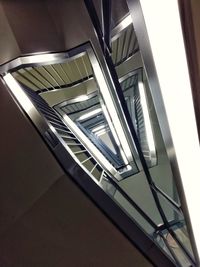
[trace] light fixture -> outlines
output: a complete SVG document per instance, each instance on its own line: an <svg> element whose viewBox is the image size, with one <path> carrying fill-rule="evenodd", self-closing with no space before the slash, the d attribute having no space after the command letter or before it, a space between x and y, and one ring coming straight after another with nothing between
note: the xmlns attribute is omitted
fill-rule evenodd
<svg viewBox="0 0 200 267"><path fill-rule="evenodd" d="M102 111L101 108L99 108L94 110L93 110L83 115L78 118L78 121L81 121L89 118L94 116L98 114Z"/></svg>
<svg viewBox="0 0 200 267"><path fill-rule="evenodd" d="M121 32L125 29L132 23L132 19L130 14L124 18L112 31L112 41L119 37L119 32Z"/></svg>
<svg viewBox="0 0 200 267"><path fill-rule="evenodd" d="M81 95L77 97L73 100L76 102L80 102L85 101L89 99L88 95Z"/></svg>
<svg viewBox="0 0 200 267"><path fill-rule="evenodd" d="M102 106L102 110L110 128L112 134L116 143L120 150L120 153L125 164L128 164L128 161L126 156L122 148L121 147L120 141L114 127L113 126L112 122L110 118L110 116L105 105L103 103Z"/></svg>
<svg viewBox="0 0 200 267"><path fill-rule="evenodd" d="M121 26L123 29L127 27L132 23L132 19L130 14L124 18L119 25L121 25Z"/></svg>
<svg viewBox="0 0 200 267"><path fill-rule="evenodd" d="M119 140L121 149L124 151L124 154L126 158L129 162L133 161L133 157L127 140L126 136L119 118L117 109L116 108L113 101L110 90L107 84L102 71L98 62L93 52L89 51L89 54L90 60L92 64L95 76L105 103L105 105L110 117L112 118L112 123L114 127Z"/></svg>
<svg viewBox="0 0 200 267"><path fill-rule="evenodd" d="M108 131L105 129L103 129L95 133L98 137L106 133Z"/></svg>
<svg viewBox="0 0 200 267"><path fill-rule="evenodd" d="M140 98L140 100L142 108L143 114L146 133L147 142L150 154L150 156L153 155L155 155L155 146L154 141L151 124L150 122L150 118L148 110L147 102L145 92L144 83L141 81L138 82L138 83Z"/></svg>
<svg viewBox="0 0 200 267"><path fill-rule="evenodd" d="M130 165L128 165L124 167L120 170L119 171L120 174L122 174L131 170L132 170L132 166Z"/></svg>
<svg viewBox="0 0 200 267"><path fill-rule="evenodd" d="M102 105L102 110L108 124L112 134L118 147L120 147L120 142L118 137L114 128L111 120L106 107L103 103Z"/></svg>
<svg viewBox="0 0 200 267"><path fill-rule="evenodd" d="M132 166L130 165L128 165L126 166L127 170L128 171L132 170Z"/></svg>
<svg viewBox="0 0 200 267"><path fill-rule="evenodd" d="M15 79L10 73L7 73L3 78L6 83L12 92L13 94L16 98L21 104L26 112L29 113L33 107L33 105L32 103L26 94L20 86L19 84Z"/></svg>
<svg viewBox="0 0 200 267"><path fill-rule="evenodd" d="M105 124L98 126L93 129L92 132L98 132L100 130L105 128Z"/></svg>
<svg viewBox="0 0 200 267"><path fill-rule="evenodd" d="M178 184L181 185L184 193L184 197L188 211L192 228L198 254L196 257L198 261L200 257L200 216L199 209L200 195L199 191L200 185L199 179L200 173L200 153L199 140L195 116L193 100L187 61L181 24L178 2L173 0L165 1L155 0L151 1L145 0L141 0L140 3L147 30L157 75L159 80L160 88L156 87L152 90L153 98L161 101L157 106L158 111L163 112L160 116L160 121L161 128L164 134L168 133L166 125L163 125L165 113L166 112L167 119L172 139L171 141L167 135L166 143L174 146L167 146L168 155L174 169L174 161L178 164L176 173L180 173L181 182ZM162 100L164 103L164 111L161 110ZM134 11L132 15L134 21Z"/></svg>
<svg viewBox="0 0 200 267"><path fill-rule="evenodd" d="M51 62L56 60L58 56L57 54L40 54L36 55L33 55L31 58L32 63L35 62L33 63L37 62L35 63ZM26 62L26 57L24 57L24 63L26 63L25 60ZM29 63L29 60L27 60L27 63Z"/></svg>

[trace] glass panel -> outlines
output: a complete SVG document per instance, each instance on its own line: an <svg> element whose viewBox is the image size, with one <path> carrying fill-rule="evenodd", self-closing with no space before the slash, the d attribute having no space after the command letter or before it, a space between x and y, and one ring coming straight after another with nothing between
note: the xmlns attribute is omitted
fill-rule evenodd
<svg viewBox="0 0 200 267"><path fill-rule="evenodd" d="M181 210L179 212L178 208L175 207L177 206L172 206L174 205L170 203L165 197L158 193L158 199L163 211L164 211L165 215L166 218L168 222L172 222L177 221L177 222L185 220L184 219L184 217Z"/></svg>
<svg viewBox="0 0 200 267"><path fill-rule="evenodd" d="M153 180L157 186L179 204L179 199L173 177L169 160L166 152L159 125L147 78L142 59L139 49L136 35L132 24L127 25L124 29L122 22L121 25L112 30L112 58L115 68L123 93L130 116L140 143L141 149ZM134 156L136 161L138 161L138 155L137 152Z"/></svg>
<svg viewBox="0 0 200 267"><path fill-rule="evenodd" d="M175 261L169 249L166 244L166 240L164 240L164 239L161 235L157 234L154 235L154 240L165 253L171 258L174 263L175 263Z"/></svg>
<svg viewBox="0 0 200 267"><path fill-rule="evenodd" d="M186 267L190 267L191 266L191 262L189 258L188 258L180 247L179 245L169 232L168 232L163 235L163 236L165 239L172 252L174 253L176 258L177 258L181 265L182 266Z"/></svg>
<svg viewBox="0 0 200 267"><path fill-rule="evenodd" d="M109 181L107 176L105 175L102 180L102 182L101 184L103 188L121 208L141 227L148 235L152 236L155 231L155 230L141 215L130 203L120 192L121 191L117 190Z"/></svg>
<svg viewBox="0 0 200 267"><path fill-rule="evenodd" d="M163 221L161 217L157 207L151 191L145 176L143 172L139 172L141 173L131 176L120 182L120 185L123 189L145 212L154 222L157 225L162 225Z"/></svg>
<svg viewBox="0 0 200 267"><path fill-rule="evenodd" d="M184 246L188 251L193 258L194 258L194 257L190 241L188 231L187 233L187 229L184 222L179 224L178 224L172 228L173 230L177 236L177 237Z"/></svg>

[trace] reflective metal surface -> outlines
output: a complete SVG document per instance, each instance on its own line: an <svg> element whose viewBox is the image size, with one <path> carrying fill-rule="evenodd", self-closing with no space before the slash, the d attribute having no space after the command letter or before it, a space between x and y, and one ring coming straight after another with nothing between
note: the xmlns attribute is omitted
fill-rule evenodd
<svg viewBox="0 0 200 267"><path fill-rule="evenodd" d="M187 140L189 146L190 140L185 132L190 131L194 131L194 134L192 138L196 143L196 148L199 147L196 136L196 127L194 123L191 127L182 121L182 116L179 112L181 108L186 111L188 107L193 105L190 97L189 96L187 104L183 106L179 106L180 102L184 103L184 98L181 97L182 89L179 93L180 101L175 103L176 107L173 112L178 108L179 110L176 115L177 118L173 127L172 123L174 114L170 117L166 117L175 102L166 105L166 101L165 94L162 95L164 88L160 82L164 77L162 74L163 69L155 67L155 57L158 61L158 51L155 47L155 39L152 31L154 27L154 34L163 38L163 41L159 43L159 47L167 57L165 55L165 66L169 67L168 71L172 72L171 67L172 63L167 55L173 55L174 48L178 49L183 46L183 40L176 38L176 43L174 43L169 47L164 45L164 40L174 33L168 31L164 23L166 11L172 3L166 3L165 7L158 6L160 13L157 9L157 14L156 16L145 1L127 0L132 17L143 59L147 73L150 85L150 89L158 116L159 124L160 125L167 152L178 190L190 235L192 242L193 249L195 253L197 264L199 264L199 257L197 252L193 234L193 231L191 225L190 210L188 212L188 204L191 204L189 198L184 194L190 189L188 188L196 185L190 180L189 185L187 182L187 189L182 187L185 183L185 179L189 181L189 177L191 176L195 177L199 171L197 163L193 162L199 159L199 152L195 148L195 154L186 152L184 140ZM180 67L187 68L184 54L181 49L181 58L177 58L176 64L181 61L181 65L177 66L171 81L179 81L181 71L177 71ZM177 10L177 4L175 1L173 6L172 4L173 15L177 12L172 28L177 27L177 36L181 36L181 33L179 17ZM159 17L161 22L163 23L162 34L159 36L158 29L154 23L154 25L149 22L152 14L155 20ZM187 89L187 95L190 90L190 86L188 82L188 71L184 69L184 76L186 79ZM176 123L180 123L178 138L177 140L175 136L174 127ZM182 162L178 158L183 156L187 157L187 163L185 162L184 166L179 162ZM182 140L182 149L178 148L177 145L178 139L180 140ZM178 100L170 89L172 99ZM194 161L189 164L188 161L192 155ZM173 83L168 85L168 89L165 87L168 91L171 86L172 89L174 85ZM195 164L195 173L192 172L194 164ZM194 119L194 113L191 117L192 123ZM160 58L160 63L163 59L164 57ZM181 127L183 122L184 126L182 129ZM192 151L192 146L190 143L190 148ZM197 215L197 210L193 212ZM165 67L165 72L168 76L167 72ZM194 193L190 192L190 196ZM165 75L165 82L167 79ZM177 116L179 114L179 119ZM151 51L152 44L153 46Z"/></svg>

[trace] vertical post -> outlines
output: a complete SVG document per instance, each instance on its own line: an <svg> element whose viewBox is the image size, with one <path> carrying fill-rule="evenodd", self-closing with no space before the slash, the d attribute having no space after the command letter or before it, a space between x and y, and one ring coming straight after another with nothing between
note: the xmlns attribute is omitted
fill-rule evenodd
<svg viewBox="0 0 200 267"><path fill-rule="evenodd" d="M102 0L103 14L103 31L104 41L106 45L104 48L104 54L106 48L111 52L111 0Z"/></svg>

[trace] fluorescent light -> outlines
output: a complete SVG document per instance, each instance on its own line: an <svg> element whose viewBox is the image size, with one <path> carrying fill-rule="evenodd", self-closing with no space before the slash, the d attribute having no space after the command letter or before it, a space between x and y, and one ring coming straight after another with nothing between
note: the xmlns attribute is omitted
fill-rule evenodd
<svg viewBox="0 0 200 267"><path fill-rule="evenodd" d="M85 101L89 99L90 98L86 95L82 95L77 97L74 99L74 101L79 102Z"/></svg>
<svg viewBox="0 0 200 267"><path fill-rule="evenodd" d="M32 64L34 62L41 63L45 62L54 61L57 59L57 55L51 54L38 54L40 55L35 55L31 56L31 60ZM26 60L26 57L23 59Z"/></svg>
<svg viewBox="0 0 200 267"><path fill-rule="evenodd" d="M10 73L7 73L3 78L8 86L12 92L13 94L20 103L26 112L29 113L33 107L33 105L32 103L17 81L15 79Z"/></svg>
<svg viewBox="0 0 200 267"><path fill-rule="evenodd" d="M129 15L125 17L112 31L112 41L116 40L119 36L119 33L123 31L126 28L132 23L132 20L131 15Z"/></svg>
<svg viewBox="0 0 200 267"><path fill-rule="evenodd" d="M112 122L110 118L110 115L109 115L106 107L103 103L102 108L104 115L105 116L109 126L112 134L116 143L120 150L120 153L125 164L126 164L127 166L128 162L127 158L121 146L120 141L114 127L113 126Z"/></svg>
<svg viewBox="0 0 200 267"><path fill-rule="evenodd" d="M118 137L114 128L111 120L106 107L103 103L102 105L102 110L108 124L113 136L118 147L120 147L120 142Z"/></svg>
<svg viewBox="0 0 200 267"><path fill-rule="evenodd" d="M96 115L101 112L102 112L101 108L97 108L99 109L96 109L81 116L80 116L78 120L81 120L79 121L87 119Z"/></svg>
<svg viewBox="0 0 200 267"><path fill-rule="evenodd" d="M121 174L122 174L128 171L132 170L132 166L130 165L128 165L124 167L118 172Z"/></svg>
<svg viewBox="0 0 200 267"><path fill-rule="evenodd" d="M121 145L121 147L126 153L126 157L130 162L133 161L132 153L131 152L126 136L120 121L118 114L118 112L115 107L114 103L112 99L112 96L105 79L99 64L95 56L96 55L94 55L90 53L90 58L93 68L96 79L100 88L100 91L103 97L105 104L110 116L112 119L112 123L114 126L117 135Z"/></svg>
<svg viewBox="0 0 200 267"><path fill-rule="evenodd" d="M151 50L153 55L160 86L162 97L164 103L170 130L174 147L167 147L169 153L170 161L177 160L179 171L182 185L189 214L195 241L199 256L200 256L200 214L199 210L200 196L199 190L200 186L199 175L200 177L200 149L192 96L192 91L191 87L183 38L178 5L178 1L171 0L165 1L155 0L151 1L147 0L140 0L141 5L150 42ZM154 88L153 97L158 97L159 93L158 88ZM163 133L166 126L160 121ZM173 148L176 153L171 153Z"/></svg>
<svg viewBox="0 0 200 267"><path fill-rule="evenodd" d="M106 133L108 131L105 129L103 129L95 133L97 136L100 136Z"/></svg>
<svg viewBox="0 0 200 267"><path fill-rule="evenodd" d="M101 125L97 127L95 127L92 131L92 132L96 132L100 130L105 128L105 124Z"/></svg>
<svg viewBox="0 0 200 267"><path fill-rule="evenodd" d="M126 16L121 22L120 25L123 29L129 26L132 22L132 20L131 15Z"/></svg>
<svg viewBox="0 0 200 267"><path fill-rule="evenodd" d="M155 147L154 140L153 136L152 129L150 121L150 117L149 115L147 102L145 92L144 83L140 81L138 84L140 96L140 99L143 113L145 126L147 141L151 157L152 153L155 154Z"/></svg>
<svg viewBox="0 0 200 267"><path fill-rule="evenodd" d="M126 166L127 170L128 171L132 170L132 166L130 165L128 165Z"/></svg>
<svg viewBox="0 0 200 267"><path fill-rule="evenodd" d="M127 165L129 163L125 154L123 150L120 148L120 153L121 155L125 165Z"/></svg>

